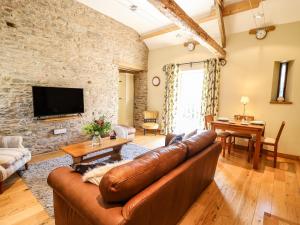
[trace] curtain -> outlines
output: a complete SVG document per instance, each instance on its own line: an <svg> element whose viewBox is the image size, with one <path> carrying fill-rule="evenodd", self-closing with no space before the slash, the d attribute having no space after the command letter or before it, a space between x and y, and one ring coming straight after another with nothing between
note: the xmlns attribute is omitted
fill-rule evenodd
<svg viewBox="0 0 300 225"><path fill-rule="evenodd" d="M211 115L215 116L218 115L219 105L219 101L220 79L220 67L219 60L217 59L209 59L205 61L204 62L204 76L203 91L202 95L201 112L204 121L204 116L207 115Z"/></svg>
<svg viewBox="0 0 300 225"><path fill-rule="evenodd" d="M179 84L179 66L175 64L168 64L163 67L166 77L165 93L164 98L162 121L161 127L164 134L173 133L175 128L175 122L177 107L178 98Z"/></svg>

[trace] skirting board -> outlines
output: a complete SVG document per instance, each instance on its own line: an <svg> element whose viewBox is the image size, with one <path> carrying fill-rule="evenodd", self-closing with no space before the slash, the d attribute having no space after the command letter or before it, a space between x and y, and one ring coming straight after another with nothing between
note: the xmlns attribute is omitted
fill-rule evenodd
<svg viewBox="0 0 300 225"><path fill-rule="evenodd" d="M278 152L277 155L279 157L280 157L293 160L300 161L300 156L292 155ZM268 150L266 149L262 149L262 153L269 156L273 156L273 151ZM247 147L245 146L240 145L236 145L234 146L238 149L247 150Z"/></svg>

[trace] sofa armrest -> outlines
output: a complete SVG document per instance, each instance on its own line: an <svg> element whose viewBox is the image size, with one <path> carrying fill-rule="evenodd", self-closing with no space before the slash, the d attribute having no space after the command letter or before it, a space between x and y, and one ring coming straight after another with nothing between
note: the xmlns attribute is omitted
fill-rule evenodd
<svg viewBox="0 0 300 225"><path fill-rule="evenodd" d="M49 174L48 179L48 183L53 189L55 194L59 196L69 207L76 212L76 215L72 214L69 216L72 217L77 216L81 218L86 219L90 224L97 225L116 225L121 223L124 219L121 212L123 206L119 204L108 204L103 201L100 191L98 186L90 183L84 183L80 174L74 172L71 168L67 167L62 167L56 169ZM55 210L55 218L63 219L65 222L60 224L68 224L69 218L64 218L68 213L71 210L63 207L64 211L59 210ZM54 207L56 208L56 204L54 201Z"/></svg>
<svg viewBox="0 0 300 225"><path fill-rule="evenodd" d="M24 147L22 143L23 143L23 138L20 136L0 136L0 148L24 148Z"/></svg>

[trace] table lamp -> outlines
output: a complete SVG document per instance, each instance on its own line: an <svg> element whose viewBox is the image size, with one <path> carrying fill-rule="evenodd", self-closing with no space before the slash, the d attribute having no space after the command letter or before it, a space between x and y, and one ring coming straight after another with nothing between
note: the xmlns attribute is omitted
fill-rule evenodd
<svg viewBox="0 0 300 225"><path fill-rule="evenodd" d="M246 114L246 106L249 102L250 101L249 97L245 96L242 96L240 101L244 106L243 114L244 118Z"/></svg>

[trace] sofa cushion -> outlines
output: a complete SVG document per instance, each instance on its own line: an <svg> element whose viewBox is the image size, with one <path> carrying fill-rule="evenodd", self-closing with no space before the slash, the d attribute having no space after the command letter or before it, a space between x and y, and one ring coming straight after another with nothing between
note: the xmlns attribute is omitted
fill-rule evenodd
<svg viewBox="0 0 300 225"><path fill-rule="evenodd" d="M212 131L204 131L199 134L195 135L184 141L182 142L187 146L187 150L188 158L193 156L199 152L203 150L208 146L214 142L217 136L216 132Z"/></svg>
<svg viewBox="0 0 300 225"><path fill-rule="evenodd" d="M152 183L163 176L185 160L187 152L186 146L180 143L172 145L166 147L162 147L149 152L138 158L126 164L114 168L104 175L100 183L99 187L104 200L109 203L124 202L128 200L133 196L139 192L144 189Z"/></svg>
<svg viewBox="0 0 300 225"><path fill-rule="evenodd" d="M105 165L99 166L90 170L83 174L82 178L83 182L89 182L94 184L98 186L99 185L101 181L103 176L110 170L118 166L129 162L133 160L121 160L123 161L118 161L113 163L109 163Z"/></svg>

